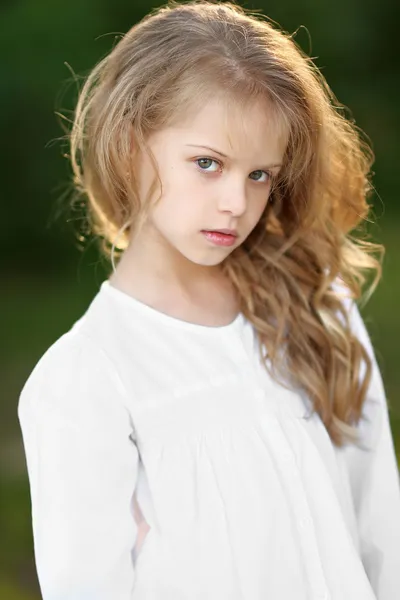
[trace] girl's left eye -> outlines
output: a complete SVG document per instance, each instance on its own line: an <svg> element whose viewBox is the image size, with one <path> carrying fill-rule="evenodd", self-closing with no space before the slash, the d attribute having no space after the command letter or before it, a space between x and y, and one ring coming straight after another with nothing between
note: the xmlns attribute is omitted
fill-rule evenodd
<svg viewBox="0 0 400 600"><path fill-rule="evenodd" d="M221 162L215 159L213 159L205 157L201 157L201 158L195 160L194 162L199 166L201 171L206 173L210 172L214 172L216 171L211 171L207 168L208 167L204 168L198 164L202 162L204 166L204 161L210 163L216 163L221 166L222 166ZM263 173L267 175L267 179L262 182L268 183L272 177L272 174L268 171L259 170L252 172L255 173ZM256 181L261 181L260 179L256 179Z"/></svg>

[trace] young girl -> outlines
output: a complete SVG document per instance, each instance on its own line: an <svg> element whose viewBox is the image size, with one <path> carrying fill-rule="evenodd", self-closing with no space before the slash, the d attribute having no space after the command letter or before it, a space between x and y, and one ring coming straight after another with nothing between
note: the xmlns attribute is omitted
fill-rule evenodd
<svg viewBox="0 0 400 600"><path fill-rule="evenodd" d="M102 239L113 268L84 314L42 355L21 391L18 409L29 473L36 564L43 600L395 600L400 595L400 485L383 384L371 342L357 305L367 269L376 275L365 296L371 295L380 276L380 261L371 254L382 247L355 238L351 233L368 215L369 174L373 154L352 123L339 114L338 103L318 70L289 37L265 19L229 2L169 2L137 23L93 70L81 90L71 134L71 158L77 190L85 195L94 232Z"/></svg>

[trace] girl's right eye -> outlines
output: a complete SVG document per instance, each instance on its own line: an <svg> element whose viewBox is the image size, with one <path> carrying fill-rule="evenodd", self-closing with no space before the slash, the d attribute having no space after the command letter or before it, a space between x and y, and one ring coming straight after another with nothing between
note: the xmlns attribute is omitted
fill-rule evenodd
<svg viewBox="0 0 400 600"><path fill-rule="evenodd" d="M206 172L210 172L210 171L206 168L203 168L198 164L202 161L213 163L213 162L219 164L221 167L221 163L218 161L217 160L205 157L200 157L202 158L197 159L194 161L199 167L201 171ZM216 171L211 171L211 172L215 172Z"/></svg>

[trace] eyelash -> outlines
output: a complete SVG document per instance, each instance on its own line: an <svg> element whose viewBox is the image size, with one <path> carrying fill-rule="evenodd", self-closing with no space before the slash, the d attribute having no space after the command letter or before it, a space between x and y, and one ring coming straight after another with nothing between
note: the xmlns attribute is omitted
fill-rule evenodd
<svg viewBox="0 0 400 600"><path fill-rule="evenodd" d="M222 168L223 164L220 160L219 160L204 156L199 158L194 161L196 164L201 160L207 160L218 163ZM268 176L268 181L266 182L261 182L265 184L266 184L270 182L273 178L273 175L271 171L261 170L257 170L253 172L259 172L266 173ZM199 167L198 166L199 171L206 174L211 172L213 171L208 171ZM252 180L257 182L259 181L257 180Z"/></svg>

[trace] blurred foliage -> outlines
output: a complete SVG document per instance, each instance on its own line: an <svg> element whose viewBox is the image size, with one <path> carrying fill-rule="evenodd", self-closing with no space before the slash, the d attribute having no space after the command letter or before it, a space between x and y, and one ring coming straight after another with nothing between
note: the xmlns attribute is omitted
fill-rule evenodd
<svg viewBox="0 0 400 600"><path fill-rule="evenodd" d="M0 423L1 441L0 532L0 598L7 600L34 600L40 598L34 566L29 493L16 411L18 394L30 371L44 350L82 314L106 273L92 244L82 254L74 235L78 217L68 213L70 169L63 155L68 149L60 140L65 134L56 111L71 117L81 80L130 27L150 10L163 3L119 0L71 0L67 3L56 0L3 0L0 7L0 54L3 58L0 97L2 204L1 255L3 259L3 292L0 296L4 344L1 349L0 373L4 398ZM372 201L378 225L373 230L376 239L387 246L382 283L363 312L380 364L391 409L391 422L400 463L400 377L397 361L397 340L400 336L400 323L396 313L400 298L400 255L397 157L400 153L399 66L397 48L398 1L394 0L366 3L362 0L304 0L300 3L293 0L241 3L248 9L260 10L294 35L295 41L313 58L341 103L348 107L347 115L370 137L376 155L374 183L377 191Z"/></svg>

